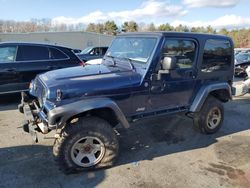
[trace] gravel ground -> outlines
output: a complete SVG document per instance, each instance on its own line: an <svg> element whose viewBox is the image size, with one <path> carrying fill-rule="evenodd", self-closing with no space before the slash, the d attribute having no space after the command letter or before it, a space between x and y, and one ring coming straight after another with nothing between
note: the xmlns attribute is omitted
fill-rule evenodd
<svg viewBox="0 0 250 188"><path fill-rule="evenodd" d="M219 132L213 135L203 135L194 131L191 119L178 115L145 120L134 123L130 129L126 130L122 129L118 129L120 142L120 154L116 165L112 168L90 172L85 172L72 175L65 175L60 172L54 162L52 155L53 135L40 135L38 144L33 144L30 135L23 132L20 126L24 116L15 109L19 100L19 96L1 97L0 107L0 187L16 187L20 188L39 187L107 187L143 187L149 188L156 187L185 188L192 187L209 187L213 188L218 187L250 187L250 113L249 109L250 105L250 94L243 97L235 98L232 102L225 104L225 120L223 126Z"/></svg>

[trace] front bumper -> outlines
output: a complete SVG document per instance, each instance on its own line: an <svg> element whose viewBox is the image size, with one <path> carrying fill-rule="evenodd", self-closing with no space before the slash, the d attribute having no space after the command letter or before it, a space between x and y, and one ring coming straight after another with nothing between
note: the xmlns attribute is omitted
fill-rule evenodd
<svg viewBox="0 0 250 188"><path fill-rule="evenodd" d="M38 107L36 99L28 94L24 92L21 93L22 98L21 102L18 106L19 111L24 114L25 121L24 122L22 125L24 131L30 133L32 137L35 142L38 142L37 132L42 132L40 133L46 134L50 131L48 127L47 121L47 117L43 111Z"/></svg>

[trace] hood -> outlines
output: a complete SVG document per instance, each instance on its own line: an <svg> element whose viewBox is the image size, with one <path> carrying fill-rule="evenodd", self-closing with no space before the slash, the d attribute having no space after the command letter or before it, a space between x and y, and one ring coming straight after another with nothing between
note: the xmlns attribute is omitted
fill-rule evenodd
<svg viewBox="0 0 250 188"><path fill-rule="evenodd" d="M102 65L88 65L84 67L80 66L71 68L61 69L53 71L48 72L39 76L39 79L42 81L48 92L48 99L56 99L56 91L59 90L62 92L62 99L80 96L108 95L112 95L122 93L130 92L130 88L139 84L140 84L142 76L138 73L134 71L118 67L109 67L105 65L101 64Z"/></svg>

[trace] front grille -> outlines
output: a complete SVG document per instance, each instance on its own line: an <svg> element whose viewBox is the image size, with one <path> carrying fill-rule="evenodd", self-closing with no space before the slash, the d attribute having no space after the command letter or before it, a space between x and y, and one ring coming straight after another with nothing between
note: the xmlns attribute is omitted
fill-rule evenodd
<svg viewBox="0 0 250 188"><path fill-rule="evenodd" d="M44 100L43 102L43 96L47 95L46 94L46 90L41 81L39 80L41 79L36 78L34 82L34 90L35 96L38 98L39 104L40 107L44 106L43 105Z"/></svg>

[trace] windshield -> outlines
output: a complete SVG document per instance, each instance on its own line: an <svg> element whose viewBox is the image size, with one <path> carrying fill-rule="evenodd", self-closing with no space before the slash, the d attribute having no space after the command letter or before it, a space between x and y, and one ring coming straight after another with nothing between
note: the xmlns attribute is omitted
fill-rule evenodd
<svg viewBox="0 0 250 188"><path fill-rule="evenodd" d="M147 62L151 55L156 44L157 40L157 38L139 37L117 37L113 42L111 46L108 50L106 54L115 58L124 58L128 59L142 63L147 63Z"/></svg>
<svg viewBox="0 0 250 188"><path fill-rule="evenodd" d="M235 58L238 60L243 61L249 61L250 59L250 52L249 54L247 53L242 54L244 53L239 53L241 54L237 54Z"/></svg>
<svg viewBox="0 0 250 188"><path fill-rule="evenodd" d="M86 48L83 50L82 50L80 54L88 54L92 49L92 47L88 47Z"/></svg>

